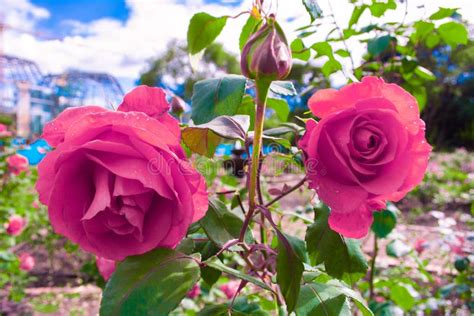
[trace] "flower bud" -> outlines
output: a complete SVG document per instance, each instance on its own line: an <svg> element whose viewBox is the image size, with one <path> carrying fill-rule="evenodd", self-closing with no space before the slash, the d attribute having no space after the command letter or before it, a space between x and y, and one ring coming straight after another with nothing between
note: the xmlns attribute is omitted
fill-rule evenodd
<svg viewBox="0 0 474 316"><path fill-rule="evenodd" d="M289 47L285 36L281 28L272 16L268 21L254 34L249 39L243 49L241 59L241 68L242 74L251 79L283 80L287 77L291 70L292 62L291 51Z"/></svg>

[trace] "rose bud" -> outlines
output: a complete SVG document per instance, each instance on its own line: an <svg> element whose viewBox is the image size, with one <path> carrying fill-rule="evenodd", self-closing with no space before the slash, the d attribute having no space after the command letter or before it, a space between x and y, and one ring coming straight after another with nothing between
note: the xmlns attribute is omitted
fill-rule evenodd
<svg viewBox="0 0 474 316"><path fill-rule="evenodd" d="M96 257L96 265L98 269L99 272L106 282L107 282L114 272L116 268L116 263L115 261L100 257Z"/></svg>
<svg viewBox="0 0 474 316"><path fill-rule="evenodd" d="M292 63L291 51L289 47L284 33L281 28L275 20L274 17L270 17L266 23L254 34L249 39L243 49L241 59L241 68L242 74L251 79L258 79L263 78L271 80L282 80L286 78L291 71Z"/></svg>
<svg viewBox="0 0 474 316"><path fill-rule="evenodd" d="M35 261L33 257L28 253L22 253L19 258L20 264L20 269L24 271L29 271L33 269L35 265Z"/></svg>
<svg viewBox="0 0 474 316"><path fill-rule="evenodd" d="M12 236L16 236L20 234L23 230L25 226L26 222L21 216L17 215L12 215L9 219L6 230L7 233Z"/></svg>
<svg viewBox="0 0 474 316"><path fill-rule="evenodd" d="M181 98L174 96L176 97L173 97L170 104L171 108L171 112L177 116L180 116L184 111L185 105L184 107L184 102Z"/></svg>

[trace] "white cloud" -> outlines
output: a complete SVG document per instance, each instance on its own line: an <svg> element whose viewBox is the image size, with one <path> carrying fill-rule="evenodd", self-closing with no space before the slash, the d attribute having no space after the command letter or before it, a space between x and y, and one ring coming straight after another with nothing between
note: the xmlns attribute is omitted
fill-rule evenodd
<svg viewBox="0 0 474 316"><path fill-rule="evenodd" d="M195 12L205 11L216 16L225 15L234 15L242 10L249 9L253 0L247 0L238 8L212 4L204 4L202 0L186 0L182 5L170 0L126 0L131 14L125 23L108 18L100 19L87 24L76 21L64 21L65 25L72 28L72 35L61 39L43 39L36 34L7 31L4 38L5 52L36 61L44 72L59 72L69 68L73 68L99 72L108 72L120 78L138 78L139 73L145 68L148 60L164 50L169 40L173 38L185 39L189 20ZM52 18L47 10L33 5L27 0L0 0L0 7L7 13L6 22L13 26L33 31L36 23L41 19ZM409 9L406 21L411 21L422 16L427 17L440 6L461 8L461 14L470 21L474 21L474 13L472 0L409 0ZM287 33L290 40L296 36L295 29L309 22L306 12L298 0L279 0L278 17ZM231 51L238 52L238 37L242 26L245 21L245 16L235 20L230 19L219 39ZM346 0L323 0L319 2L324 12L328 12L328 1L331 1L335 17L341 25L347 22L351 14L351 7ZM388 14L384 21L400 21L404 14L404 5L399 4L399 9ZM350 42L350 47L355 53L359 60L365 48ZM319 34L323 34L333 26L329 24L321 25ZM369 23L371 18L367 15L363 15L361 21ZM319 35L315 35L310 40L325 40ZM419 4L424 4L424 8L418 8Z"/></svg>

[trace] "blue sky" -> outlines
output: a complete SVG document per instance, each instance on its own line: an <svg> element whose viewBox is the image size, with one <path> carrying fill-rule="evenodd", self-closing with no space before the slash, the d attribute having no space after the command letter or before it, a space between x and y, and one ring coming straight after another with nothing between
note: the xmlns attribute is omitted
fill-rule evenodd
<svg viewBox="0 0 474 316"><path fill-rule="evenodd" d="M103 18L111 18L122 22L126 22L130 14L130 10L127 6L125 0L38 0L31 0L31 4L47 9L51 14L50 18L42 20L38 25L40 31L54 37L63 37L71 34L72 28L70 21L77 21L85 24ZM229 7L235 7L240 6L243 0L204 0L203 4L216 4ZM176 4L186 5L186 0L175 0Z"/></svg>
<svg viewBox="0 0 474 316"><path fill-rule="evenodd" d="M125 0L95 0L97 1L85 0L31 0L34 5L45 8L49 11L51 15L49 19L41 20L38 26L44 32L57 36L63 36L68 35L71 28L66 22L74 20L83 23L88 23L103 18L112 18L124 22L128 19L130 12L126 5Z"/></svg>
<svg viewBox="0 0 474 316"><path fill-rule="evenodd" d="M189 21L196 12L204 11L216 16L231 16L251 8L252 0L0 0L0 14L5 13L6 23L12 26L12 30L4 32L3 48L6 53L35 61L39 66L43 73L59 73L68 69L77 69L96 72L104 72L114 75L122 82L127 81L123 86L130 86L147 66L148 62L164 51L170 40L177 39L185 41ZM430 15L440 7L459 7L464 18L474 22L473 0L409 0L407 21ZM297 28L309 23L309 18L300 0L279 0L279 5L272 8L278 9L278 17L290 41L295 38ZM238 39L246 17L230 19L218 39L227 49L237 54L239 50ZM352 7L347 0L330 0L334 9L334 17L340 25L347 23L352 12ZM319 26L319 33L312 38L304 38L307 43L324 40L323 35L334 27L330 22ZM350 41L349 46L358 64L367 47ZM383 21L401 21L404 17L404 6L399 6L396 11L390 12L390 17L384 17ZM324 12L329 9L327 0L317 0ZM374 23L369 15L361 15L361 23ZM324 59L317 59L315 63L323 63ZM343 78L339 73L332 77L337 82L336 75Z"/></svg>

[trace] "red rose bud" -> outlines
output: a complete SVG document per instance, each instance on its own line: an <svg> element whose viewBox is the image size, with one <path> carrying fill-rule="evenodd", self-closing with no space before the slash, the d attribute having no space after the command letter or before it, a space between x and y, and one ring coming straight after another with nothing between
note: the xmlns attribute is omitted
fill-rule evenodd
<svg viewBox="0 0 474 316"><path fill-rule="evenodd" d="M289 47L284 32L272 16L255 34L253 34L249 39L243 49L241 59L241 68L242 74L251 79L257 79L264 78L272 80L282 80L287 77L291 70L292 62L291 51Z"/></svg>

